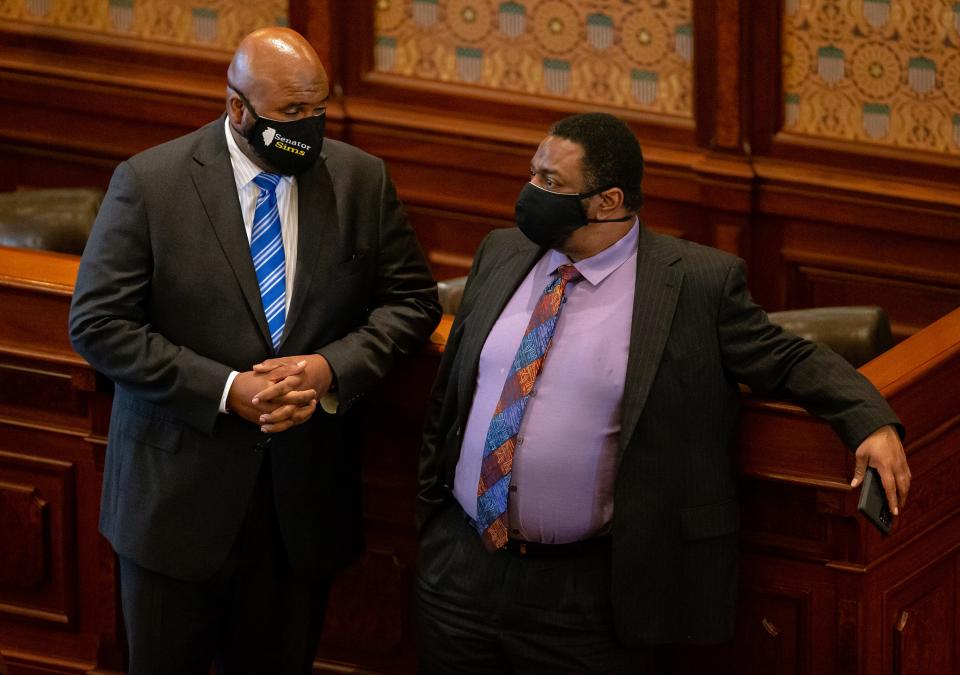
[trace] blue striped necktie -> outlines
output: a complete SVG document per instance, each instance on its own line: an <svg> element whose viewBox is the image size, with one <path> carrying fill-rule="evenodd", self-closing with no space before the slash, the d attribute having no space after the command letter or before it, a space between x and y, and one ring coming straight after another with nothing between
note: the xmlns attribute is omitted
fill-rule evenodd
<svg viewBox="0 0 960 675"><path fill-rule="evenodd" d="M282 337L285 320L285 259L278 206L276 194L276 189L281 179L281 175L262 172L252 180L261 189L257 198L250 245L253 261L274 352L278 349Z"/></svg>

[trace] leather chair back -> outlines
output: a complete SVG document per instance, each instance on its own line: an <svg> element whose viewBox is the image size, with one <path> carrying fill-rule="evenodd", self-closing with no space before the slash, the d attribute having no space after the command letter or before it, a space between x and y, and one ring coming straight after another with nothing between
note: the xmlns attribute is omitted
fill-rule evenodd
<svg viewBox="0 0 960 675"><path fill-rule="evenodd" d="M889 320L883 308L872 306L846 306L803 309L774 312L768 315L771 321L806 339L824 344L842 356L855 367L859 367L892 347L893 343Z"/></svg>
<svg viewBox="0 0 960 675"><path fill-rule="evenodd" d="M824 344L842 356L855 367L859 367L893 346L889 320L882 307L850 306L803 309L775 312L768 314L771 321L806 339ZM467 277L457 277L438 282L440 302L445 313L454 314L458 311Z"/></svg>
<svg viewBox="0 0 960 675"><path fill-rule="evenodd" d="M463 276L439 281L438 285L439 301L444 313L455 314L458 310L462 298L467 276Z"/></svg>
<svg viewBox="0 0 960 675"><path fill-rule="evenodd" d="M0 246L39 249L80 255L84 247L104 194L102 190L91 188L66 188L62 189L39 189L0 193Z"/></svg>

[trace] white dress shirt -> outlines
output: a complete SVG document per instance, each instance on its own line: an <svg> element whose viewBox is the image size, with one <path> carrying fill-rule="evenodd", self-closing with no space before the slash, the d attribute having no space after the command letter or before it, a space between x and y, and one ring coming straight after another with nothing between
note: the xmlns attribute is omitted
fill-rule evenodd
<svg viewBox="0 0 960 675"><path fill-rule="evenodd" d="M277 202L280 218L285 260L285 309L288 313L291 303L297 258L298 214L298 192L297 183L293 176L283 176L277 186L276 190ZM238 194L247 240L250 242L257 198L261 189L252 181L262 170L240 150L231 132L228 117L224 122L224 131L229 152ZM226 404L229 390L238 372L233 370L226 381L220 403L220 412L227 413Z"/></svg>

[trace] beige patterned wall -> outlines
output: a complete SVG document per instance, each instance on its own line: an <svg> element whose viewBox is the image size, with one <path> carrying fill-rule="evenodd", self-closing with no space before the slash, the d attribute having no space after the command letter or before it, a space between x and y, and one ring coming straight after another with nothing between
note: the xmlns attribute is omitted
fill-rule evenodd
<svg viewBox="0 0 960 675"><path fill-rule="evenodd" d="M207 48L215 51L232 52L243 36L257 27L288 24L288 0L115 0L0 0L0 19L36 27L42 31L46 28L67 29L81 39L85 36L122 36L162 44Z"/></svg>
<svg viewBox="0 0 960 675"><path fill-rule="evenodd" d="M960 3L955 0L785 0L783 54L783 78L786 130L801 134L960 155Z"/></svg>
<svg viewBox="0 0 960 675"><path fill-rule="evenodd" d="M692 0L515 0L369 0L376 4L376 70L416 78L665 114L685 118L692 118Z"/></svg>

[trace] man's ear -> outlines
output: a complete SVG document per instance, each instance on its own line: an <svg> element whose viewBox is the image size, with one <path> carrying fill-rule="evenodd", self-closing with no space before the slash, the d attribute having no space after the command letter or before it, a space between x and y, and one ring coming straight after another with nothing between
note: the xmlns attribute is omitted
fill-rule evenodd
<svg viewBox="0 0 960 675"><path fill-rule="evenodd" d="M622 191L618 186L605 191L600 194L601 200L600 208L604 210L615 211L623 205L624 199L624 195Z"/></svg>
<svg viewBox="0 0 960 675"><path fill-rule="evenodd" d="M237 127L241 126L244 110L244 106L242 100L234 92L228 92L227 99L227 114L232 124Z"/></svg>

